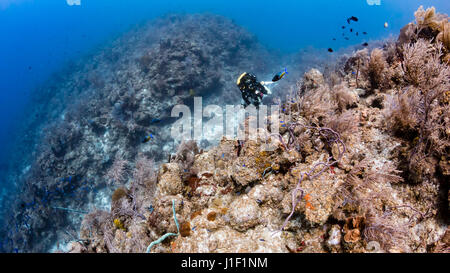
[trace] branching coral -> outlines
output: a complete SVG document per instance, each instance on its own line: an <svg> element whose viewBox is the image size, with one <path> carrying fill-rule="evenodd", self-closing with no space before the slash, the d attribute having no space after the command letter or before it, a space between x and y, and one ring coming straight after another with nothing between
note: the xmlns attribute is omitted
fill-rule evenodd
<svg viewBox="0 0 450 273"><path fill-rule="evenodd" d="M112 166L109 169L105 176L109 184L113 185L117 183L121 183L125 177L125 172L127 164L127 161L121 158L117 155Z"/></svg>
<svg viewBox="0 0 450 273"><path fill-rule="evenodd" d="M338 151L337 158L333 158L333 156L328 157L327 162L319 162L313 165L309 171L300 173L300 177L296 186L292 192L292 208L291 212L285 220L280 230L281 231L283 230L294 213L296 207L298 203L303 197L304 192L301 187L302 181L306 179L313 180L319 176L328 169L339 162L346 151L346 147L339 134L330 128L326 128L306 126L299 123L293 123L289 125L289 139L287 145L284 141L281 135L278 135L283 145L287 151L295 144L296 144L297 140L294 135L294 130L297 126L306 128L312 130L317 130L321 136L325 139L325 141L330 147L337 146ZM300 191L300 196L297 195Z"/></svg>
<svg viewBox="0 0 450 273"><path fill-rule="evenodd" d="M446 54L443 59L445 63L450 64L450 22L446 21L443 21L441 24L442 28L441 26L442 31L438 34L437 39L437 41L442 43L445 47L446 51Z"/></svg>
<svg viewBox="0 0 450 273"><path fill-rule="evenodd" d="M311 122L317 124L322 120L329 115L331 115L336 107L336 102L332 98L332 94L327 86L322 85L313 91L307 92L300 97L298 103L300 109L300 113L304 116L308 117L313 121Z"/></svg>
<svg viewBox="0 0 450 273"><path fill-rule="evenodd" d="M390 163L386 163L379 167L375 167L375 162L368 159L363 159L353 167L353 169L348 173L344 183L336 197L345 202L338 202L342 207L334 217L339 220L343 220L347 217L365 217L365 226L362 233L367 244L373 241L380 243L381 247L389 252L394 245L403 251L406 247L403 243L406 237L407 226L398 223L399 219L393 217L392 211L397 208L408 207L415 212L419 211L411 206L401 205L395 205L393 201L391 185L403 182L400 172Z"/></svg>
<svg viewBox="0 0 450 273"><path fill-rule="evenodd" d="M414 139L416 134L414 133L417 129L419 122L418 112L413 110L419 108L420 104L420 97L415 96L415 92L412 88L408 88L403 91L398 92L397 94L389 95L386 98L385 104L385 109L383 113L385 119L389 128L401 134L405 137L409 137L412 135Z"/></svg>
<svg viewBox="0 0 450 273"><path fill-rule="evenodd" d="M383 50L379 49L374 49L371 53L369 62L368 67L368 76L370 80L372 90L373 89L387 89L390 85L389 81L390 79L387 67L388 65L384 56Z"/></svg>
<svg viewBox="0 0 450 273"><path fill-rule="evenodd" d="M359 118L352 111L348 110L339 115L334 115L325 121L325 125L330 128L337 132L341 136L344 141L351 137L353 135L358 132Z"/></svg>
<svg viewBox="0 0 450 273"><path fill-rule="evenodd" d="M357 94L345 86L345 84L341 84L333 87L334 99L337 103L338 110L342 113L344 111L357 106L357 102L358 98Z"/></svg>
<svg viewBox="0 0 450 273"><path fill-rule="evenodd" d="M415 23L411 23L405 26L401 31L398 41L399 45L402 45L406 43L413 43L421 39L432 39L433 42L439 41L442 42L447 41L446 36L448 32L447 28L448 24L448 16L444 14L436 13L434 6L425 10L421 5L418 10L414 13L415 17ZM447 46L447 50L450 49Z"/></svg>
<svg viewBox="0 0 450 273"><path fill-rule="evenodd" d="M442 51L442 45L439 43L433 47L428 40L419 39L416 43L410 45L408 44L403 46L404 61L403 62L403 69L405 73L405 79L414 86L409 88L410 95L416 102L411 105L404 104L404 110L398 113L410 113L414 116L408 115L410 120L416 120L418 128L419 138L410 156L410 170L417 169L417 166L423 163L424 158L433 154L439 157L447 153L450 146L450 136L447 131L448 125L448 112L449 103L445 99L445 95L448 91L450 87L450 69L447 64L441 63Z"/></svg>
<svg viewBox="0 0 450 273"><path fill-rule="evenodd" d="M152 195L155 190L156 184L156 172L154 168L154 161L141 154L140 154L136 162L135 167L133 171L133 177L134 181L137 185L144 186Z"/></svg>
<svg viewBox="0 0 450 273"><path fill-rule="evenodd" d="M377 216L368 212L366 215L366 226L363 233L365 241L369 243L374 241L379 243L382 248L389 251L393 251L393 247L398 247L404 244L404 242L407 237L407 230L405 226L398 224L387 215Z"/></svg>

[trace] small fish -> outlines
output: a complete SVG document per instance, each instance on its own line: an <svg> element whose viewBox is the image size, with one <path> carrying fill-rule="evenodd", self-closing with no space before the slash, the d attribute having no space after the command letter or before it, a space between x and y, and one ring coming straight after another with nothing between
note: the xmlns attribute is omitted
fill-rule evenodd
<svg viewBox="0 0 450 273"><path fill-rule="evenodd" d="M274 82L278 81L283 78L286 74L288 74L287 70L285 67L284 71L280 72L273 77L272 82Z"/></svg>
<svg viewBox="0 0 450 273"><path fill-rule="evenodd" d="M365 47L369 45L366 41L365 43L362 44L362 46L366 46Z"/></svg>
<svg viewBox="0 0 450 273"><path fill-rule="evenodd" d="M351 16L351 17L347 19L348 24L350 24L351 20L352 21L358 22L358 18L354 16Z"/></svg>
<svg viewBox="0 0 450 273"><path fill-rule="evenodd" d="M70 177L61 178L60 181L63 182L71 182L72 180L72 176L68 176Z"/></svg>
<svg viewBox="0 0 450 273"><path fill-rule="evenodd" d="M333 41L336 41L336 38L333 38Z"/></svg>
<svg viewBox="0 0 450 273"><path fill-rule="evenodd" d="M343 26L340 28L344 29L347 27Z"/></svg>
<svg viewBox="0 0 450 273"><path fill-rule="evenodd" d="M353 32L353 29L351 27L350 32Z"/></svg>
<svg viewBox="0 0 450 273"><path fill-rule="evenodd" d="M367 35L367 32L364 32L361 34L366 35Z"/></svg>
<svg viewBox="0 0 450 273"><path fill-rule="evenodd" d="M328 48L328 52L332 53L333 52L334 52L332 48Z"/></svg>
<svg viewBox="0 0 450 273"><path fill-rule="evenodd" d="M155 118L151 120L150 124L154 124L159 123L163 120L156 118Z"/></svg>
<svg viewBox="0 0 450 273"><path fill-rule="evenodd" d="M385 22L384 25L385 28L388 28L389 26L388 22Z"/></svg>
<svg viewBox="0 0 450 273"><path fill-rule="evenodd" d="M150 140L154 138L154 136L150 133L149 135L145 136L145 137L142 142L142 143L146 143L150 141Z"/></svg>
<svg viewBox="0 0 450 273"><path fill-rule="evenodd" d="M359 36L359 34L360 33L356 32L356 36Z"/></svg>
<svg viewBox="0 0 450 273"><path fill-rule="evenodd" d="M345 40L349 40L349 38L348 37L344 37Z"/></svg>

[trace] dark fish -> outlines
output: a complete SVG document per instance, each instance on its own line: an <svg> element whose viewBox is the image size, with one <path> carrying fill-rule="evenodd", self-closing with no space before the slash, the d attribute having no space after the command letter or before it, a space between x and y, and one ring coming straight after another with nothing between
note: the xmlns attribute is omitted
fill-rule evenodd
<svg viewBox="0 0 450 273"><path fill-rule="evenodd" d="M352 21L358 22L358 18L354 16L351 17L347 19L348 24L350 24L351 20Z"/></svg>
<svg viewBox="0 0 450 273"><path fill-rule="evenodd" d="M359 34L360 33L356 32L356 36L359 36Z"/></svg>
<svg viewBox="0 0 450 273"><path fill-rule="evenodd" d="M349 40L349 38L348 37L344 37L345 40Z"/></svg>
<svg viewBox="0 0 450 273"><path fill-rule="evenodd" d="M366 46L370 45L366 42L362 44L362 46Z"/></svg>
<svg viewBox="0 0 450 273"><path fill-rule="evenodd" d="M344 29L347 27L343 26L340 28Z"/></svg>
<svg viewBox="0 0 450 273"><path fill-rule="evenodd" d="M362 34L367 35L367 32L363 32Z"/></svg>
<svg viewBox="0 0 450 273"><path fill-rule="evenodd" d="M333 38L333 41L336 41L336 38Z"/></svg>
<svg viewBox="0 0 450 273"><path fill-rule="evenodd" d="M353 32L353 29L350 29L350 32Z"/></svg>
<svg viewBox="0 0 450 273"><path fill-rule="evenodd" d="M32 70L32 67L30 66L28 66L28 70Z"/></svg>
<svg viewBox="0 0 450 273"><path fill-rule="evenodd" d="M333 49L332 48L328 48L328 52L332 53L333 51Z"/></svg>

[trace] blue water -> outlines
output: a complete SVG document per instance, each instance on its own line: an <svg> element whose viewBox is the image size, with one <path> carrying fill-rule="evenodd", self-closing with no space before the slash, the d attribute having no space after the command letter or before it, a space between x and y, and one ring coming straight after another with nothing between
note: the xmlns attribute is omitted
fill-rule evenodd
<svg viewBox="0 0 450 273"><path fill-rule="evenodd" d="M212 13L226 16L256 35L261 43L267 47L283 53L294 53L306 47L312 47L326 50L329 46L336 50L367 41L397 36L402 26L414 20L413 13L421 4L425 7L435 6L438 12L450 14L450 2L446 0L390 0L381 0L381 5L368 5L367 0L317 0L311 1L289 0L280 1L254 0L239 1L231 0L180 0L164 1L142 0L81 0L81 6L69 6L65 0L0 0L0 187L9 188L11 181L7 181L4 169L14 151L12 142L23 118L22 114L32 93L52 75L65 67L68 62L78 59L104 45L136 25L168 13ZM355 30L361 32L366 31L368 35L353 36L348 42L342 39L341 25L347 25L346 19L351 16L359 17L359 21ZM384 28L384 22L389 22L389 28Z"/></svg>

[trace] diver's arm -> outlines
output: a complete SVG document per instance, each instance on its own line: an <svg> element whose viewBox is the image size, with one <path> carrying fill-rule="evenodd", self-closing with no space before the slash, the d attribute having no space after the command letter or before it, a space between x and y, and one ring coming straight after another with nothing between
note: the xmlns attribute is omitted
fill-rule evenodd
<svg viewBox="0 0 450 273"><path fill-rule="evenodd" d="M262 81L261 83L263 86L266 91L267 89L267 94L270 94L268 95L272 94L272 93L269 87L267 86L269 85L275 83L271 81L269 82Z"/></svg>

